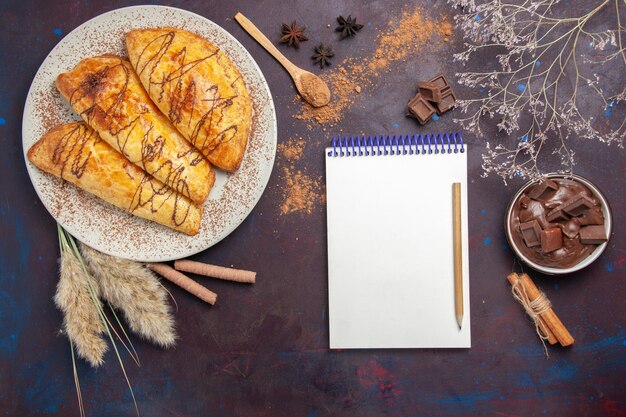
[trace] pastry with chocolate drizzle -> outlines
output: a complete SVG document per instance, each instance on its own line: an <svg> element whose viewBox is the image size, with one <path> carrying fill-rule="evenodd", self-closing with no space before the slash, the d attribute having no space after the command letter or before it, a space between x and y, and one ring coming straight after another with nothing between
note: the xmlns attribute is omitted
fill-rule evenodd
<svg viewBox="0 0 626 417"><path fill-rule="evenodd" d="M207 197L215 179L215 173L208 161L185 139L153 103L143 87L133 68L127 60L114 55L104 55L81 60L72 70L58 76L56 82L57 88L75 110L108 144L121 153L130 161L179 193L188 197L197 204L202 204Z"/></svg>
<svg viewBox="0 0 626 417"><path fill-rule="evenodd" d="M214 165L228 172L234 172L242 162L251 126L252 104L244 80L235 66L219 48L196 34L176 28L155 28L134 30L126 34L126 46L130 61L149 95L154 102L184 136Z"/></svg>
<svg viewBox="0 0 626 417"><path fill-rule="evenodd" d="M151 176L127 160L124 156L102 140L98 134L83 122L60 125L52 129L31 147L28 152L28 159L40 169L75 184L82 189L132 214L161 224L189 235L197 234L201 224L202 207L198 207L189 199Z"/></svg>

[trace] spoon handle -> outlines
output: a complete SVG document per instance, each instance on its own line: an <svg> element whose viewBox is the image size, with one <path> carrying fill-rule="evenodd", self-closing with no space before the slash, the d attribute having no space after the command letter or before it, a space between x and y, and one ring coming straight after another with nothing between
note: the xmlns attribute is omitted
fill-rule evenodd
<svg viewBox="0 0 626 417"><path fill-rule="evenodd" d="M289 61L273 44L255 25L242 14L238 12L234 17L237 22L268 52L283 65L283 66L289 73L293 78L299 68Z"/></svg>

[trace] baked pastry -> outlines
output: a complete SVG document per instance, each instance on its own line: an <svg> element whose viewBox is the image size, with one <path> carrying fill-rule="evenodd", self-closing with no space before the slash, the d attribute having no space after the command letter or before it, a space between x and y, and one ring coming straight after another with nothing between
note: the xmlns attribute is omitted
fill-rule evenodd
<svg viewBox="0 0 626 417"><path fill-rule="evenodd" d="M172 124L151 101L129 62L115 55L104 55L83 60L70 71L59 75L56 80L57 88L75 110L107 143L120 152L129 160L157 179L200 204L206 199L215 179L215 173L208 162L176 129Z"/></svg>
<svg viewBox="0 0 626 417"><path fill-rule="evenodd" d="M136 29L126 34L126 46L130 60L146 90L154 102L188 140L214 165L224 170L232 172L238 168L243 158L251 125L252 104L242 77L236 67L217 47L201 37L187 31L173 28Z"/></svg>
<svg viewBox="0 0 626 417"><path fill-rule="evenodd" d="M100 138L96 132L84 123L80 122L57 126L48 132L28 150L28 158L33 164L44 171L66 180L118 207L140 217L154 221L193 236L199 231L202 208L197 206L188 198L177 193L130 162L121 154Z"/></svg>

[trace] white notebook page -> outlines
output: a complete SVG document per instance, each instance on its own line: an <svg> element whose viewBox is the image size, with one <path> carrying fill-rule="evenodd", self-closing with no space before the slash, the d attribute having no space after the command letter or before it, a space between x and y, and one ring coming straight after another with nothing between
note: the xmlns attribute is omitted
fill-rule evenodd
<svg viewBox="0 0 626 417"><path fill-rule="evenodd" d="M327 148L326 154L330 348L467 348L471 345L470 322L467 201L467 152L411 155L352 156L335 157L327 156L333 148ZM460 181L462 194L463 278L464 317L461 331L457 324L454 305L452 185Z"/></svg>

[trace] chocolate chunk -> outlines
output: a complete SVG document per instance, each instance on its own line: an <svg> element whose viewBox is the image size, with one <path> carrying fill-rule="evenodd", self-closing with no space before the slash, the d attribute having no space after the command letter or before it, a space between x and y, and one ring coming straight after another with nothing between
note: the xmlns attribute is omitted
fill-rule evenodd
<svg viewBox="0 0 626 417"><path fill-rule="evenodd" d="M557 200L556 201L550 200L548 200L543 202L544 207L548 210L551 210L555 208L560 206L561 202Z"/></svg>
<svg viewBox="0 0 626 417"><path fill-rule="evenodd" d="M591 226L585 226L580 229L580 235L581 243L586 244L599 244L603 243L607 241L606 231L604 225L593 225Z"/></svg>
<svg viewBox="0 0 626 417"><path fill-rule="evenodd" d="M448 94L451 89L450 87L444 87L442 88L431 82L427 81L420 81L418 84L419 93L426 99L431 102L439 103L444 95Z"/></svg>
<svg viewBox="0 0 626 417"><path fill-rule="evenodd" d="M571 239L575 239L578 234L580 230L581 226L579 221L578 218L572 218L567 222L561 225L562 233L567 237Z"/></svg>
<svg viewBox="0 0 626 417"><path fill-rule="evenodd" d="M543 179L543 180L529 189L526 193L526 195L533 199L541 201L545 200L555 192L557 191L559 187L556 182L548 179Z"/></svg>
<svg viewBox="0 0 626 417"><path fill-rule="evenodd" d="M408 106L408 111L410 115L414 117L423 125L434 115L436 111L431 104L418 93L414 98L409 101Z"/></svg>
<svg viewBox="0 0 626 417"><path fill-rule="evenodd" d="M446 87L450 87L446 77L442 74L438 74L438 75L433 78L434 79L429 80L429 82L434 84L437 87L441 89Z"/></svg>
<svg viewBox="0 0 626 417"><path fill-rule="evenodd" d="M603 209L601 201L586 185L573 179L552 177L548 179L556 183L556 187L544 183L543 190L539 189L540 180L535 182L519 195L513 206L509 224L511 235L519 250L525 257L538 265L552 267L560 269L574 266L578 264L595 250L597 245L609 240L611 236L602 230L597 231L597 236L592 235L593 229L581 231L590 226L598 226L606 228ZM527 247L519 224L527 223L536 220L542 230L549 233L540 233L540 242L543 236L543 248L538 246ZM551 230L556 228L560 229L561 245L557 250L558 242L550 245ZM583 207L580 214L572 217L565 209L576 215L580 209L574 211L576 205ZM569 205L575 201L574 196L583 202ZM596 207L588 208L586 203L594 203ZM558 233L555 232L554 241L558 240ZM530 198L531 194L536 197L544 200ZM581 194L590 200L577 196ZM594 242L597 244L590 244L586 242ZM583 238L586 243L581 242Z"/></svg>
<svg viewBox="0 0 626 417"><path fill-rule="evenodd" d="M596 205L594 201L582 192L568 200L563 203L561 207L562 210L570 215L575 217L580 215L586 210L592 208Z"/></svg>
<svg viewBox="0 0 626 417"><path fill-rule="evenodd" d="M456 102L456 97L451 89L446 93L444 94L439 102L435 104L437 110L438 116L446 112L454 107Z"/></svg>
<svg viewBox="0 0 626 417"><path fill-rule="evenodd" d="M541 249L543 253L549 253L561 248L563 244L562 232L560 228L556 227L557 228L553 228L541 231L540 237L541 241Z"/></svg>
<svg viewBox="0 0 626 417"><path fill-rule="evenodd" d="M519 219L520 223L523 223L531 221L535 219L535 217L533 213L529 210L521 210L519 214Z"/></svg>
<svg viewBox="0 0 626 417"><path fill-rule="evenodd" d="M600 225L604 224L604 217L600 208L599 207L595 207L590 209L585 210L578 218L580 224L584 226L587 225Z"/></svg>
<svg viewBox="0 0 626 417"><path fill-rule="evenodd" d="M539 224L544 230L549 228L558 227L558 224L550 222L545 218L547 217L543 214L536 217L537 220Z"/></svg>
<svg viewBox="0 0 626 417"><path fill-rule="evenodd" d="M520 230L522 234L523 239L527 247L532 247L540 245L540 240L541 228L536 220L532 220L532 221L520 224Z"/></svg>
<svg viewBox="0 0 626 417"><path fill-rule="evenodd" d="M525 223L534 220L538 222L542 229L546 229L552 227L556 227L549 222L546 218L546 212L541 203L537 201L527 198L523 200L528 206L525 208L523 208L520 198L520 207L522 207L519 212L519 219L520 223Z"/></svg>
<svg viewBox="0 0 626 417"><path fill-rule="evenodd" d="M525 195L521 195L523 196L520 199L520 203L521 207L526 208L528 208L530 202L530 198Z"/></svg>
<svg viewBox="0 0 626 417"><path fill-rule="evenodd" d="M563 205L560 205L560 206L554 209L549 212L548 213L546 217L548 221L552 222L553 221L561 221L561 220L565 221L569 220L569 216L562 209Z"/></svg>

